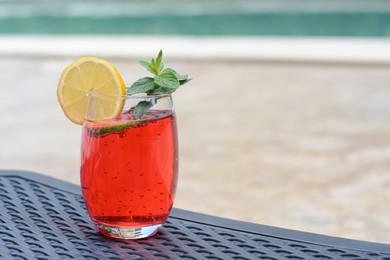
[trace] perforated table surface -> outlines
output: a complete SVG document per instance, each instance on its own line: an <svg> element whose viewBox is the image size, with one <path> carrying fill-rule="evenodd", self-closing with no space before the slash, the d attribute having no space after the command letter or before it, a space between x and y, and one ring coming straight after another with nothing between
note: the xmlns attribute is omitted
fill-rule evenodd
<svg viewBox="0 0 390 260"><path fill-rule="evenodd" d="M34 173L17 171L0 171L0 259L142 259L357 259L390 259L390 245L332 237L225 219L177 209L173 210L167 222L154 237L135 241L122 241L110 239L98 234L88 216L84 205L79 186Z"/></svg>

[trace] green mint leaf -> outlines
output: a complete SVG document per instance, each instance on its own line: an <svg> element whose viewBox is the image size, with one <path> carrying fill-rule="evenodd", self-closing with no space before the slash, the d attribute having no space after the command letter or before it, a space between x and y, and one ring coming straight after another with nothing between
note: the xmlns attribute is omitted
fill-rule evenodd
<svg viewBox="0 0 390 260"><path fill-rule="evenodd" d="M134 108L133 113L134 119L138 120L141 119L142 115L146 113L147 111L148 110L156 104L156 100L154 99L149 100L151 101L140 101Z"/></svg>
<svg viewBox="0 0 390 260"><path fill-rule="evenodd" d="M183 85L187 83L193 79L190 78L186 78L188 79L179 80L181 86L182 85Z"/></svg>
<svg viewBox="0 0 390 260"><path fill-rule="evenodd" d="M157 76L159 73L159 72L156 67L156 62L154 58L152 58L151 63L151 65L152 73Z"/></svg>
<svg viewBox="0 0 390 260"><path fill-rule="evenodd" d="M181 75L174 70L170 68L166 68L163 72L165 72L169 71L175 74L176 77L179 81L180 85L183 85L191 80L191 79L188 78L188 75Z"/></svg>
<svg viewBox="0 0 390 260"><path fill-rule="evenodd" d="M160 75L159 75L155 77L154 81L158 86L169 89L177 89L180 85L180 83L175 74L170 70L165 69Z"/></svg>
<svg viewBox="0 0 390 260"><path fill-rule="evenodd" d="M172 89L161 87L160 87L156 89L152 92L148 93L150 95L164 95L173 93L175 90L176 89Z"/></svg>
<svg viewBox="0 0 390 260"><path fill-rule="evenodd" d="M128 95L134 94L147 92L155 88L156 86L155 82L154 84L154 79L150 77L146 77L142 78L133 83L130 88L127 89L126 94L130 94Z"/></svg>
<svg viewBox="0 0 390 260"><path fill-rule="evenodd" d="M158 72L159 72L158 74L163 71L164 67L164 66L162 62L163 53L161 49L156 59L156 68L158 68Z"/></svg>
<svg viewBox="0 0 390 260"><path fill-rule="evenodd" d="M188 76L182 76L174 70L170 68L166 68L163 72L163 73L170 72L174 74L178 80L182 80L188 78Z"/></svg>
<svg viewBox="0 0 390 260"><path fill-rule="evenodd" d="M146 61L139 61L139 65L140 64L148 70L148 71L153 73L152 66L150 62Z"/></svg>
<svg viewBox="0 0 390 260"><path fill-rule="evenodd" d="M162 60L162 56L163 54L161 49L156 59L152 58L151 62L143 61L138 62L148 70L148 71L157 76L163 71L164 67Z"/></svg>

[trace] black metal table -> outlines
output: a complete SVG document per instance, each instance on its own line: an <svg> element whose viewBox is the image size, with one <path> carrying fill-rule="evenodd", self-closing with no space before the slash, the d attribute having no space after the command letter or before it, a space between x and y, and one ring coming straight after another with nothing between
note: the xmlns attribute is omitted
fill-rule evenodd
<svg viewBox="0 0 390 260"><path fill-rule="evenodd" d="M357 259L390 259L390 245L327 236L225 219L177 209L173 209L168 221L156 235L150 238L134 241L121 241L109 239L98 234L90 220L85 209L79 186L34 173L18 171L0 171L0 259L142 259Z"/></svg>

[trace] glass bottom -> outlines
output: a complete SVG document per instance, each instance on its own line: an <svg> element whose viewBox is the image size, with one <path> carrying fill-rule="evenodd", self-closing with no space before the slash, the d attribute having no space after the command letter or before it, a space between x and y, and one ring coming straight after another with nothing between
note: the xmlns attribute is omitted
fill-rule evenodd
<svg viewBox="0 0 390 260"><path fill-rule="evenodd" d="M96 224L96 225L99 230L99 232L105 235L113 238L122 239L139 239L148 237L154 235L158 230L161 226L161 224L153 225L154 226L138 227L128 227L130 228L122 227L108 226L100 224Z"/></svg>

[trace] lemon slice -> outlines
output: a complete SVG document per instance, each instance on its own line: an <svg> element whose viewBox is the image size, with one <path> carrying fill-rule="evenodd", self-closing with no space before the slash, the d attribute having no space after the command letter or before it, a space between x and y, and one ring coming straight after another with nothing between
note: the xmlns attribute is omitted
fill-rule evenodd
<svg viewBox="0 0 390 260"><path fill-rule="evenodd" d="M99 103L98 113L94 115L95 119L102 119L114 117L120 113L123 107L123 102L118 101L118 98L114 95L123 95L126 91L125 84L117 69L109 62L103 59L92 57L83 57L78 59L64 69L60 78L57 89L57 98L65 115L73 122L82 125L86 114L86 112L90 93L94 92L98 94L108 94Z"/></svg>

